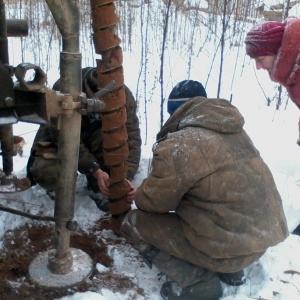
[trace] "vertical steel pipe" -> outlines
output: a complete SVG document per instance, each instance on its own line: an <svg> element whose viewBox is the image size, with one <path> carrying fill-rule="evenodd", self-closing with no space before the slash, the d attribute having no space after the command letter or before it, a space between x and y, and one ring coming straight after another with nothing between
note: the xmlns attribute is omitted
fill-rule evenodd
<svg viewBox="0 0 300 300"><path fill-rule="evenodd" d="M69 247L70 243L70 231L67 227L67 222L73 218L74 214L74 208L75 188L77 175L79 152L80 137L81 115L75 110L71 115L60 115L58 121L59 125L58 150L58 178L56 192L55 210L54 215L57 219L55 232L56 236L56 252L54 257L49 258L49 267L53 273L67 274L72 266L72 259ZM46 0L62 36L62 50L60 58L61 92L72 96L70 101L78 102L81 89L81 54L79 51L79 12L78 1L70 0Z"/></svg>
<svg viewBox="0 0 300 300"><path fill-rule="evenodd" d="M8 46L7 31L7 26L5 9L5 5L3 0L0 0L0 58L3 64L8 64L9 62Z"/></svg>
<svg viewBox="0 0 300 300"><path fill-rule="evenodd" d="M1 147L2 151L3 170L7 176L8 175L12 174L13 168L13 130L12 125L8 124L9 125L4 125L0 126ZM0 5L0 59L4 65L9 63L8 43L7 34L7 27L5 9L5 4L3 0L1 0Z"/></svg>

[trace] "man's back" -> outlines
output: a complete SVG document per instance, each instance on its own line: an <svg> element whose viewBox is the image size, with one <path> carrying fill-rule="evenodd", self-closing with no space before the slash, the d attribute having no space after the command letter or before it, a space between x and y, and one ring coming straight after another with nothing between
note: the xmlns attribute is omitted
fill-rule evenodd
<svg viewBox="0 0 300 300"><path fill-rule="evenodd" d="M156 145L153 157L153 169L150 175L137 190L136 197L136 203L138 207L148 212L156 212L163 213L171 211L175 211L182 221L182 226L186 237L192 245L206 256L200 264L211 269L217 270L219 262L214 261L219 259L241 257L264 251L270 246L274 246L285 239L288 234L286 222L282 206L282 202L269 168L265 164L247 134L243 129L244 121L238 110L226 100L194 98L177 110L167 122L159 135L162 140ZM247 260L243 258L243 263L236 261L238 265L248 264ZM233 272L236 267L234 258L232 262ZM211 261L206 257L212 257Z"/></svg>

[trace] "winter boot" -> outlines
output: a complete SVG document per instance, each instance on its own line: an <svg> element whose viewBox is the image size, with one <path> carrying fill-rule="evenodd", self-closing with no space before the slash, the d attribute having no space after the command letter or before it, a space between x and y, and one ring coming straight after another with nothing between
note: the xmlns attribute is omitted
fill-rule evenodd
<svg viewBox="0 0 300 300"><path fill-rule="evenodd" d="M145 243L141 243L138 248L138 249L140 252L142 256L144 261L151 270L152 268L152 259L157 255L160 250L153 246L149 245L147 245ZM140 249L143 247L145 247L145 244L147 248L147 250L145 251L141 251ZM165 272L160 272L163 273Z"/></svg>
<svg viewBox="0 0 300 300"><path fill-rule="evenodd" d="M220 281L217 274L211 271L207 270L203 275L203 279L201 281L189 286L181 288L176 282L172 281L168 281L163 284L161 288L160 293L163 299L172 300L217 300L222 297L223 293Z"/></svg>
<svg viewBox="0 0 300 300"><path fill-rule="evenodd" d="M90 195L92 194L89 195L94 201L96 205L99 209L100 210L104 212L109 212L109 200L104 197L101 193L97 193L99 194Z"/></svg>
<svg viewBox="0 0 300 300"><path fill-rule="evenodd" d="M129 211L126 211L122 213L117 215L113 214L111 214L110 221L111 229L116 236L122 236L121 227L122 223L128 212Z"/></svg>
<svg viewBox="0 0 300 300"><path fill-rule="evenodd" d="M46 190L46 194L48 195L51 200L55 201L56 200L55 191L51 190Z"/></svg>
<svg viewBox="0 0 300 300"><path fill-rule="evenodd" d="M238 286L243 285L246 281L245 275L243 270L240 271L232 273L218 273L220 280L228 285L233 286Z"/></svg>
<svg viewBox="0 0 300 300"><path fill-rule="evenodd" d="M171 279L169 280L178 283L182 287L189 286L201 281L204 278L206 278L207 269L204 268L178 258L172 255L167 253L160 250L155 254L155 247L152 247L145 252L141 254L150 260L154 266L156 266L158 270L166 274L167 277Z"/></svg>
<svg viewBox="0 0 300 300"><path fill-rule="evenodd" d="M99 209L100 210L104 212L109 212L109 200L104 197L100 191L98 187L97 183L94 178L89 175L86 175L87 181L88 182L87 185L86 190L87 188L87 193L91 199L93 199L96 205Z"/></svg>
<svg viewBox="0 0 300 300"><path fill-rule="evenodd" d="M292 232L293 235L300 235L300 225L298 225Z"/></svg>
<svg viewBox="0 0 300 300"><path fill-rule="evenodd" d="M172 255L162 251L153 246L149 245L147 247L143 247L139 250L143 257L149 261L168 277L168 281L164 283L161 289L161 295L164 299L173 300L179 299L188 300L218 300L223 294L219 278L217 274L204 268L178 258Z"/></svg>

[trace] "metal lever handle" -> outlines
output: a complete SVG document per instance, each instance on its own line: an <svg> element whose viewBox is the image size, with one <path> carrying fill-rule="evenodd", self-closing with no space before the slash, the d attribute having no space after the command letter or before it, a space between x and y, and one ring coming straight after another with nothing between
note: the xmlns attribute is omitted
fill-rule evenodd
<svg viewBox="0 0 300 300"><path fill-rule="evenodd" d="M99 99L103 96L112 91L116 83L116 81L115 80L111 80L104 88L95 93L95 98Z"/></svg>

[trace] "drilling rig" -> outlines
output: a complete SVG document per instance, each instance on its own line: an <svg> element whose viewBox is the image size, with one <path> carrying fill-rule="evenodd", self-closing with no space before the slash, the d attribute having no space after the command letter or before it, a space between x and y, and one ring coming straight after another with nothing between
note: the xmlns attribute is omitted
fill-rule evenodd
<svg viewBox="0 0 300 300"><path fill-rule="evenodd" d="M0 188L4 186L10 186L10 192L19 192L30 188L30 180L26 178L17 178L13 171L14 142L13 125L19 122L27 122L37 124L49 124L51 120L56 119L58 134L58 174L54 216L44 216L43 220L55 222L55 232L53 248L38 255L31 263L28 270L29 278L32 282L46 288L71 287L87 279L93 271L93 262L87 254L79 249L70 248L71 232L77 229L77 222L73 220L74 214L74 203L80 139L81 115L91 112L100 112L102 121L104 141L103 155L105 163L110 169L110 209L112 225L117 233L124 217L131 207L125 200L130 187L126 180L128 149L127 141L125 96L121 41L114 31L120 20L116 13L115 0L90 0L94 44L96 53L103 57L97 60L98 91L91 100L81 90L81 67L82 58L79 41L80 29L79 19L80 8L77 0L45 0L62 37L62 49L60 53L60 90L56 91L46 88L47 76L41 68L33 63L22 63L17 66L9 65L8 37L28 36L28 23L24 20L6 20L4 0L0 0L0 80L1 84L0 101L0 133L2 164ZM38 220L40 217L0 205L1 210ZM29 71L34 73L33 80L27 80ZM18 79L13 82L13 75Z"/></svg>

